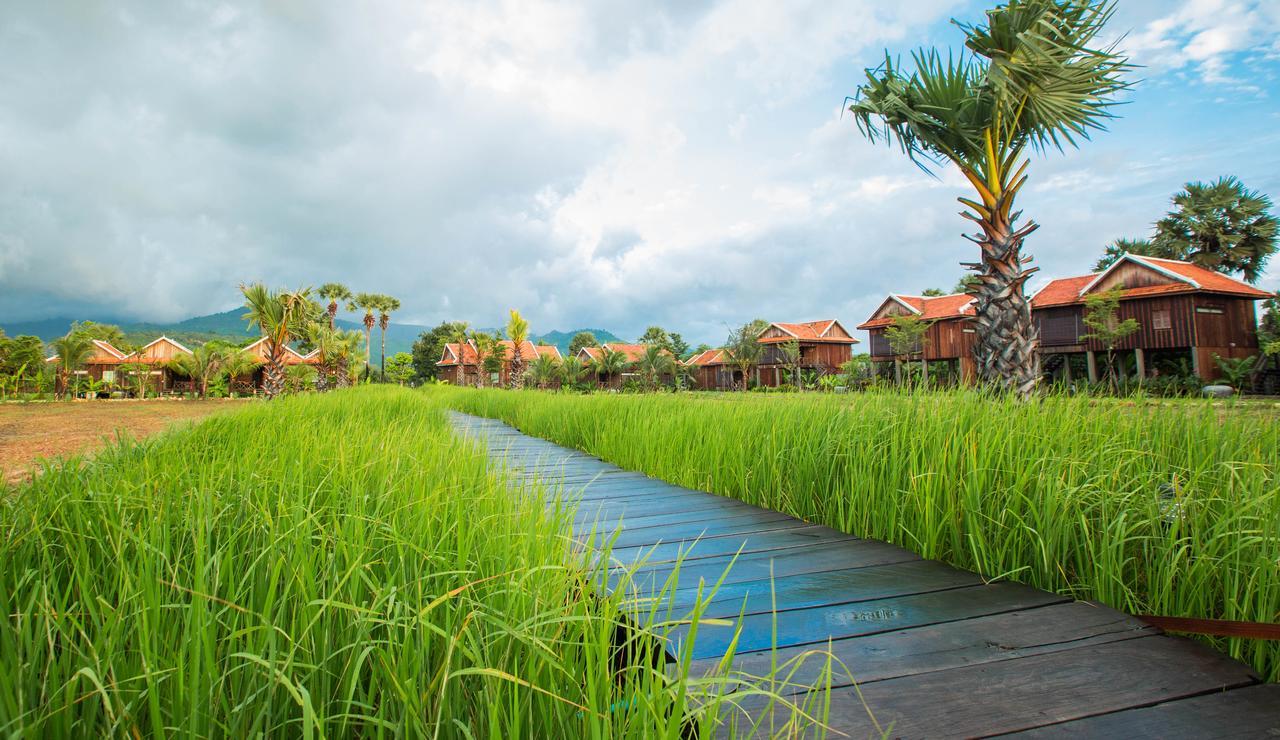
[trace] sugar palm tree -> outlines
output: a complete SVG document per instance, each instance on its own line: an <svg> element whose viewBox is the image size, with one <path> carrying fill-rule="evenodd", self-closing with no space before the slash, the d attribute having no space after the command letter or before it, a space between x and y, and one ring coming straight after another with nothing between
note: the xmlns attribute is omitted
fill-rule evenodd
<svg viewBox="0 0 1280 740"><path fill-rule="evenodd" d="M371 363L371 332L376 323L375 312L379 309L381 296L375 293L360 292L355 294L348 302L347 311L365 311L362 320L365 336L365 363L367 369Z"/></svg>
<svg viewBox="0 0 1280 740"><path fill-rule="evenodd" d="M626 370L630 363L626 355L622 352L613 350L607 347L602 347L599 356L592 362L592 369L598 375L604 376L607 385L611 386L613 378L619 375Z"/></svg>
<svg viewBox="0 0 1280 740"><path fill-rule="evenodd" d="M656 390L663 377L674 374L674 359L670 352L663 347L650 344L637 362L637 368L645 382L646 387L650 390Z"/></svg>
<svg viewBox="0 0 1280 740"><path fill-rule="evenodd" d="M446 344L455 344L457 348L457 383L460 387L466 384L465 349L470 339L469 322L459 321L452 324L446 338Z"/></svg>
<svg viewBox="0 0 1280 740"><path fill-rule="evenodd" d="M1015 198L1027 180L1028 153L1075 145L1110 118L1115 95L1130 85L1121 78L1132 66L1111 46L1094 47L1114 8L1112 2L1091 0L1013 0L986 12L986 25L957 24L966 35L966 52L945 58L935 49L914 52L914 71L906 75L890 58L867 74L850 109L863 136L897 144L916 164L951 162L978 193L978 200L959 199L969 210L961 214L978 225L980 234L966 237L980 245L981 262L964 265L979 279L970 292L976 297L976 358L980 379L1028 396L1039 379L1038 339L1023 286L1034 270L1022 253L1023 239L1038 227L1033 221L1018 226L1019 212L1013 210Z"/></svg>
<svg viewBox="0 0 1280 740"><path fill-rule="evenodd" d="M264 392L269 399L285 391L286 375L284 363L285 352L291 341L305 332L308 323L320 317L312 315L316 304L309 299L310 289L306 288L295 291L277 291L269 289L262 283L240 286L248 310L243 318L261 331L266 338L263 353L265 357Z"/></svg>
<svg viewBox="0 0 1280 740"><path fill-rule="evenodd" d="M400 309L401 305L399 300L388 295L378 295L377 308L379 313L378 322L381 334L380 374L385 375L386 333L390 320L390 314Z"/></svg>
<svg viewBox="0 0 1280 740"><path fill-rule="evenodd" d="M73 331L64 336L54 340L50 345L57 358L56 393L59 398L64 397L70 385L70 379L76 371L82 368L94 351L94 346L91 339L84 335Z"/></svg>
<svg viewBox="0 0 1280 740"><path fill-rule="evenodd" d="M330 376L336 376L335 361L339 354L339 346L344 340L344 332L333 327L323 322L314 322L307 327L306 337L308 342L314 346L319 360L318 370L315 383L317 392L323 392L329 389Z"/></svg>
<svg viewBox="0 0 1280 740"><path fill-rule="evenodd" d="M528 338L529 323L514 308L509 311L509 319L506 329L507 336L513 342L513 348L510 371L510 384L512 388L517 388L523 383L523 365L522 348L524 343Z"/></svg>
<svg viewBox="0 0 1280 740"><path fill-rule="evenodd" d="M338 331L333 348L333 358L328 362L335 375L335 383L338 388L345 388L351 386L353 380L357 375L357 366L361 345L364 340L363 334L358 330L352 330Z"/></svg>
<svg viewBox="0 0 1280 740"><path fill-rule="evenodd" d="M169 366L174 370L183 374L199 385L200 399L207 398L209 382L222 373L226 357L225 350L215 343L208 342L197 347L189 354L179 354L169 362Z"/></svg>
<svg viewBox="0 0 1280 740"><path fill-rule="evenodd" d="M340 302L350 301L353 297L351 292L344 284L333 282L323 284L316 292L320 299L328 301L327 307L328 325L330 329L334 328Z"/></svg>

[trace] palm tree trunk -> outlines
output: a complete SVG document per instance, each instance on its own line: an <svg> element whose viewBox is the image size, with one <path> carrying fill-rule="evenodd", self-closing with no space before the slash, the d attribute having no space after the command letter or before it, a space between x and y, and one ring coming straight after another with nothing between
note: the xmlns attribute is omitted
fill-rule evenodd
<svg viewBox="0 0 1280 740"><path fill-rule="evenodd" d="M386 332L386 326L381 326L381 347L380 370L381 379L385 381L385 354Z"/></svg>
<svg viewBox="0 0 1280 740"><path fill-rule="evenodd" d="M982 263L965 265L977 273L977 284L975 289L976 333L975 357L978 376L982 381L1006 389L1024 398L1030 396L1039 380L1038 334L1032 320L1030 302L1024 292L1025 281L1039 268L1026 268L1031 258L1022 258L1021 249L1024 238L1039 226L1033 222L1015 230L1013 224L1018 214L1005 218L1007 196L1000 196L988 217L978 221L983 233L970 239L981 247Z"/></svg>
<svg viewBox="0 0 1280 740"><path fill-rule="evenodd" d="M283 352L281 348L275 347L270 347L264 369L264 383L263 390L269 400L284 392L286 375L282 360Z"/></svg>

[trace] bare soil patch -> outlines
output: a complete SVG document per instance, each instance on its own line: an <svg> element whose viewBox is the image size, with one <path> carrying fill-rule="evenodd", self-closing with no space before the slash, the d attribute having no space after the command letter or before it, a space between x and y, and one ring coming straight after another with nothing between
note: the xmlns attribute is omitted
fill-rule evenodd
<svg viewBox="0 0 1280 740"><path fill-rule="evenodd" d="M0 485L20 483L30 478L38 468L37 460L90 452L100 448L123 433L139 439L164 430L179 421L199 419L241 407L250 400L220 400L199 401L180 400L54 402L21 404L13 403L0 404Z"/></svg>

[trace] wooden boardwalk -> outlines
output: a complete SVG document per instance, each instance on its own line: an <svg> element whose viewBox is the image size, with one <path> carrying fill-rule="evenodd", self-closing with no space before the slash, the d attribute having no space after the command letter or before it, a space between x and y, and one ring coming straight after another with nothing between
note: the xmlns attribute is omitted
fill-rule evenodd
<svg viewBox="0 0 1280 740"><path fill-rule="evenodd" d="M1263 684L1249 667L1187 639L1167 635L1113 609L1006 582L986 583L982 578L879 541L863 539L724 497L678 487L525 434L499 421L454 414L454 425L526 480L538 480L575 503L573 534L585 541L594 532L618 532L611 554L621 565L640 563L632 584L658 589L676 572L674 559L682 557L674 598L678 606L694 603L700 579L712 584L730 568L704 616L729 619L742 629L733 660L734 669L757 675L804 651L827 648L848 667L858 687L841 671L830 689L829 727L854 738L880 736L867 711L895 737L978 737L1021 732L1035 737L1280 738L1280 684ZM695 674L711 671L728 649L736 628L702 625L692 648ZM765 734L785 722L782 708L748 700L741 704ZM809 684L818 677L822 661L810 660L793 680ZM687 635L677 628L672 636L677 644Z"/></svg>

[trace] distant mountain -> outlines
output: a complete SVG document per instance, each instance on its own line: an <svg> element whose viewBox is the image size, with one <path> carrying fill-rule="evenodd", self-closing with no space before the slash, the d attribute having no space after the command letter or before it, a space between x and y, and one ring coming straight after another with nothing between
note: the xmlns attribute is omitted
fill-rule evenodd
<svg viewBox="0 0 1280 740"><path fill-rule="evenodd" d="M108 317L89 317L93 322L118 325L132 343L141 344L163 335L189 345L216 339L239 342L256 334L243 319L244 308L236 308L223 312L195 317L172 323L160 323L125 321ZM0 323L0 328L7 336L34 335L47 342L66 334L73 322L71 318L60 317L43 320L17 323ZM399 352L411 352L413 344L421 333L429 331L431 327L413 324L403 324L392 322L387 329L386 348L388 357ZM624 341L605 329L579 329L567 332L555 331L529 337L533 341L556 345L566 355L573 336L580 331L589 331L601 342L619 342ZM337 323L341 328L363 330L363 325L358 322L339 318ZM372 336L374 357L380 352L381 331L375 326Z"/></svg>

